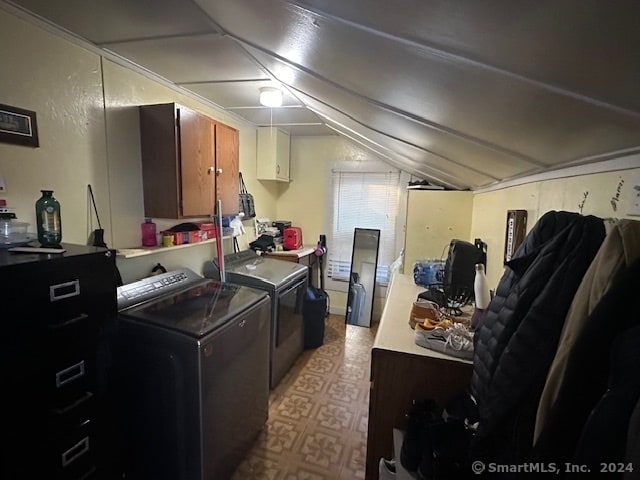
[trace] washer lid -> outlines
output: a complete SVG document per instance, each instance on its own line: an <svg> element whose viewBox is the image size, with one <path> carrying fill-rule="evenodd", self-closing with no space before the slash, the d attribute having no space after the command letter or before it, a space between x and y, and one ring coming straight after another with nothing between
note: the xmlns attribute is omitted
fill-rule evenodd
<svg viewBox="0 0 640 480"><path fill-rule="evenodd" d="M251 251L245 251L225 256L225 261L226 273L230 281L263 288L276 288L287 283L308 272L308 267L294 262L263 257L258 255Z"/></svg>
<svg viewBox="0 0 640 480"><path fill-rule="evenodd" d="M131 309L121 314L139 321L178 331L194 337L200 337L220 327L254 305L267 296L266 292L242 286L235 285L228 283L223 284L214 280L208 280L200 284L168 295L148 303Z"/></svg>

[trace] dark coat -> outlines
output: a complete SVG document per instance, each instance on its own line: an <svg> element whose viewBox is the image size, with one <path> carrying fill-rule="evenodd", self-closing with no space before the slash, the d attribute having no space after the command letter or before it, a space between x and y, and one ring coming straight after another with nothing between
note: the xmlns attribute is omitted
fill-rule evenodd
<svg viewBox="0 0 640 480"><path fill-rule="evenodd" d="M475 348L471 392L478 404L479 426L472 445L471 455L485 460L514 463L523 460L530 453L537 405L550 364L553 359L566 314L583 276L606 236L603 220L593 216L584 216L575 213L550 211L543 215L534 226L507 265L503 276L475 334Z"/></svg>
<svg viewBox="0 0 640 480"><path fill-rule="evenodd" d="M636 260L632 265L619 273L611 287L595 307L584 327L578 335L567 361L565 380L554 403L551 408L544 427L534 448L534 461L565 463L575 458L576 463L597 465L601 462L623 462L627 427L640 390L640 316L634 309L640 283L640 260Z"/></svg>

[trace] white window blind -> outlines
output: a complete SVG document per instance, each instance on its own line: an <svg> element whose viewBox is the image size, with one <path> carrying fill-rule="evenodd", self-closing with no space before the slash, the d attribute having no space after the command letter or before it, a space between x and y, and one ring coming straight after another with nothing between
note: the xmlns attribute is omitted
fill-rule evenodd
<svg viewBox="0 0 640 480"><path fill-rule="evenodd" d="M377 281L382 284L388 282L388 268L398 254L395 250L396 219L398 215L400 172L350 172L333 170L332 174L333 194L333 203L332 224L328 247L327 276L335 280L348 281L350 269L354 230L356 228L369 228L381 230L378 260Z"/></svg>

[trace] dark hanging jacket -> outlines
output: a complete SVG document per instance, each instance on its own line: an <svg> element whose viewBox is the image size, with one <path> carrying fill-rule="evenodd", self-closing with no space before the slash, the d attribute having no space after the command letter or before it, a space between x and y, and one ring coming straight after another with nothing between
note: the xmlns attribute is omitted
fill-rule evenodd
<svg viewBox="0 0 640 480"><path fill-rule="evenodd" d="M543 215L534 226L509 262L474 337L475 347L471 392L478 405L479 426L472 443L471 456L488 461L515 463L525 460L530 453L537 405L550 364L553 359L566 314L583 276L605 237L605 228L602 220L593 216L583 216L577 213L550 211Z"/></svg>
<svg viewBox="0 0 640 480"><path fill-rule="evenodd" d="M632 264L617 275L611 287L597 304L577 336L575 343L568 357L564 384L550 409L547 421L535 445L532 460L539 462L554 462L560 464L567 462L593 466L592 472L600 472L599 463L610 463L623 462L629 419L640 394L640 315L634 309L640 283L640 259L636 259Z"/></svg>

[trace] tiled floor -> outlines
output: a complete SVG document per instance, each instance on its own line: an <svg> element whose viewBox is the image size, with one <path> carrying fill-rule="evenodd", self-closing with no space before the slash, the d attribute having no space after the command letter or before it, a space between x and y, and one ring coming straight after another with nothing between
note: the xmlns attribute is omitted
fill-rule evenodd
<svg viewBox="0 0 640 480"><path fill-rule="evenodd" d="M366 328L344 324L344 316L330 315L326 321L324 345L312 350L306 350L277 387L270 394L269 420L252 449L235 473L232 480L264 479L273 480L349 480L364 478L369 391L370 355L376 328Z"/></svg>

